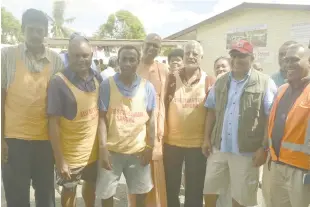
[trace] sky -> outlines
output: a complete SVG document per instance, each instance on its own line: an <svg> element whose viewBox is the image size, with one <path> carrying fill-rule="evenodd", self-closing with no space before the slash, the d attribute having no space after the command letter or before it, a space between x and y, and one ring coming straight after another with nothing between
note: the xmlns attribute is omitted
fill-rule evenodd
<svg viewBox="0 0 310 207"><path fill-rule="evenodd" d="M101 24L105 23L109 15L121 9L129 11L139 18L143 24L147 33L155 32L164 37L173 34L216 14L224 11L246 1L238 0L64 0L67 2L65 16L66 18L75 17L75 21L71 24L66 26L85 35L90 36L96 32ZM52 10L53 0L2 0L2 6L12 13L16 18L21 19L22 13L29 8L34 8L42 10L52 16ZM278 3L287 3L310 4L310 0L280 0L276 1L270 0L254 0L245 2Z"/></svg>

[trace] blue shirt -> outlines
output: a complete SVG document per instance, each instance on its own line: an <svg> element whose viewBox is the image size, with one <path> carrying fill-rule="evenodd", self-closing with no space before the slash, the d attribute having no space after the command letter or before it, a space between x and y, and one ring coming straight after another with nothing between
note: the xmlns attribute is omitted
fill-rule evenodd
<svg viewBox="0 0 310 207"><path fill-rule="evenodd" d="M272 75L271 77L275 83L277 87L279 87L284 84L286 83L286 81L283 77L280 71L278 71L278 72Z"/></svg>
<svg viewBox="0 0 310 207"><path fill-rule="evenodd" d="M118 89L123 96L131 98L131 97L136 96L135 95L139 88L140 84L142 78L141 77L137 75L136 78L131 86L129 87L124 84L119 80L120 73L116 73L113 77L114 80ZM109 79L104 79L101 84L100 86L99 99L99 109L102 111L108 111L110 99L110 86ZM148 81L146 81L145 90L146 90L145 103L146 109L147 111L151 111L155 109L156 103L156 92L154 86Z"/></svg>
<svg viewBox="0 0 310 207"><path fill-rule="evenodd" d="M238 133L239 123L238 123L239 111L240 99L243 92L243 88L247 82L250 75L250 71L249 73L244 79L239 81L234 79L230 72L230 84L228 94L228 98L226 107L225 112L222 132L221 151L224 152L230 152L235 154L239 154L251 157L252 153L240 153L238 143ZM265 94L263 102L264 106L264 111L266 115L268 115L272 105L275 95L277 91L277 87L272 79L269 79L267 90ZM208 108L214 109L216 104L214 86L210 91L204 106Z"/></svg>
<svg viewBox="0 0 310 207"><path fill-rule="evenodd" d="M63 53L61 54L60 55L60 56L63 61L65 68L67 68L69 64L68 57L68 53ZM94 61L92 61L91 68L96 71L97 71L97 67Z"/></svg>

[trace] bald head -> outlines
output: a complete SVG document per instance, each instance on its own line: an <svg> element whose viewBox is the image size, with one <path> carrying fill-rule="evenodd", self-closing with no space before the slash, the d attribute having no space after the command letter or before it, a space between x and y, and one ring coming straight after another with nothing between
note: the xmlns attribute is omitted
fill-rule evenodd
<svg viewBox="0 0 310 207"><path fill-rule="evenodd" d="M309 76L310 66L310 53L309 49L304 46L300 44L296 44L289 47L285 58L285 66L287 69L287 78L289 83L295 83L300 81L305 77Z"/></svg>
<svg viewBox="0 0 310 207"><path fill-rule="evenodd" d="M71 69L77 72L89 70L90 67L92 62L92 52L90 44L88 40L84 37L80 36L76 36L70 40L68 49L69 63Z"/></svg>
<svg viewBox="0 0 310 207"><path fill-rule="evenodd" d="M151 33L147 35L145 39L145 41L157 41L161 42L162 38L160 37L161 36L155 33Z"/></svg>
<svg viewBox="0 0 310 207"><path fill-rule="evenodd" d="M162 39L161 38L158 34L154 33L152 33L147 35L144 41L143 48L143 58L148 61L152 62L159 53L161 49L161 43Z"/></svg>
<svg viewBox="0 0 310 207"><path fill-rule="evenodd" d="M81 45L85 45L83 46L89 47L90 51L91 49L91 47L89 41L84 37L82 36L76 35L70 39L68 49L69 51L71 47L71 50L73 46L74 47Z"/></svg>

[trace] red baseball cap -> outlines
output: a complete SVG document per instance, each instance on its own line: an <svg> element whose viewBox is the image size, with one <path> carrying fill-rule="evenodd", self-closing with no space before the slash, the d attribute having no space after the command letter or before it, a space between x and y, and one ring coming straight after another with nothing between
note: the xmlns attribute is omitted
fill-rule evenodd
<svg viewBox="0 0 310 207"><path fill-rule="evenodd" d="M245 40L240 40L233 44L231 49L229 53L230 53L235 50L245 54L252 54L253 52L253 47L251 43Z"/></svg>

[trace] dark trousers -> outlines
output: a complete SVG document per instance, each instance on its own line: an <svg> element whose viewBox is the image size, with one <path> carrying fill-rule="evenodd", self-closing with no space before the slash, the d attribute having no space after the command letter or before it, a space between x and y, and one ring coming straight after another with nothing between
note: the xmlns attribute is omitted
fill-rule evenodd
<svg viewBox="0 0 310 207"><path fill-rule="evenodd" d="M8 207L30 207L30 183L32 179L32 185L35 191L35 199L37 207L55 207L54 171L54 160L51 145L49 141L29 141L17 139L6 139L8 146L8 161L6 164L2 164L2 176L7 204Z"/></svg>
<svg viewBox="0 0 310 207"><path fill-rule="evenodd" d="M167 196L168 207L180 207L179 195L181 182L183 161L185 161L185 202L184 207L202 207L203 203L203 193L204 183L206 168L206 159L202 153L201 148L188 148L178 147L166 144L164 146L164 163L166 180Z"/></svg>

